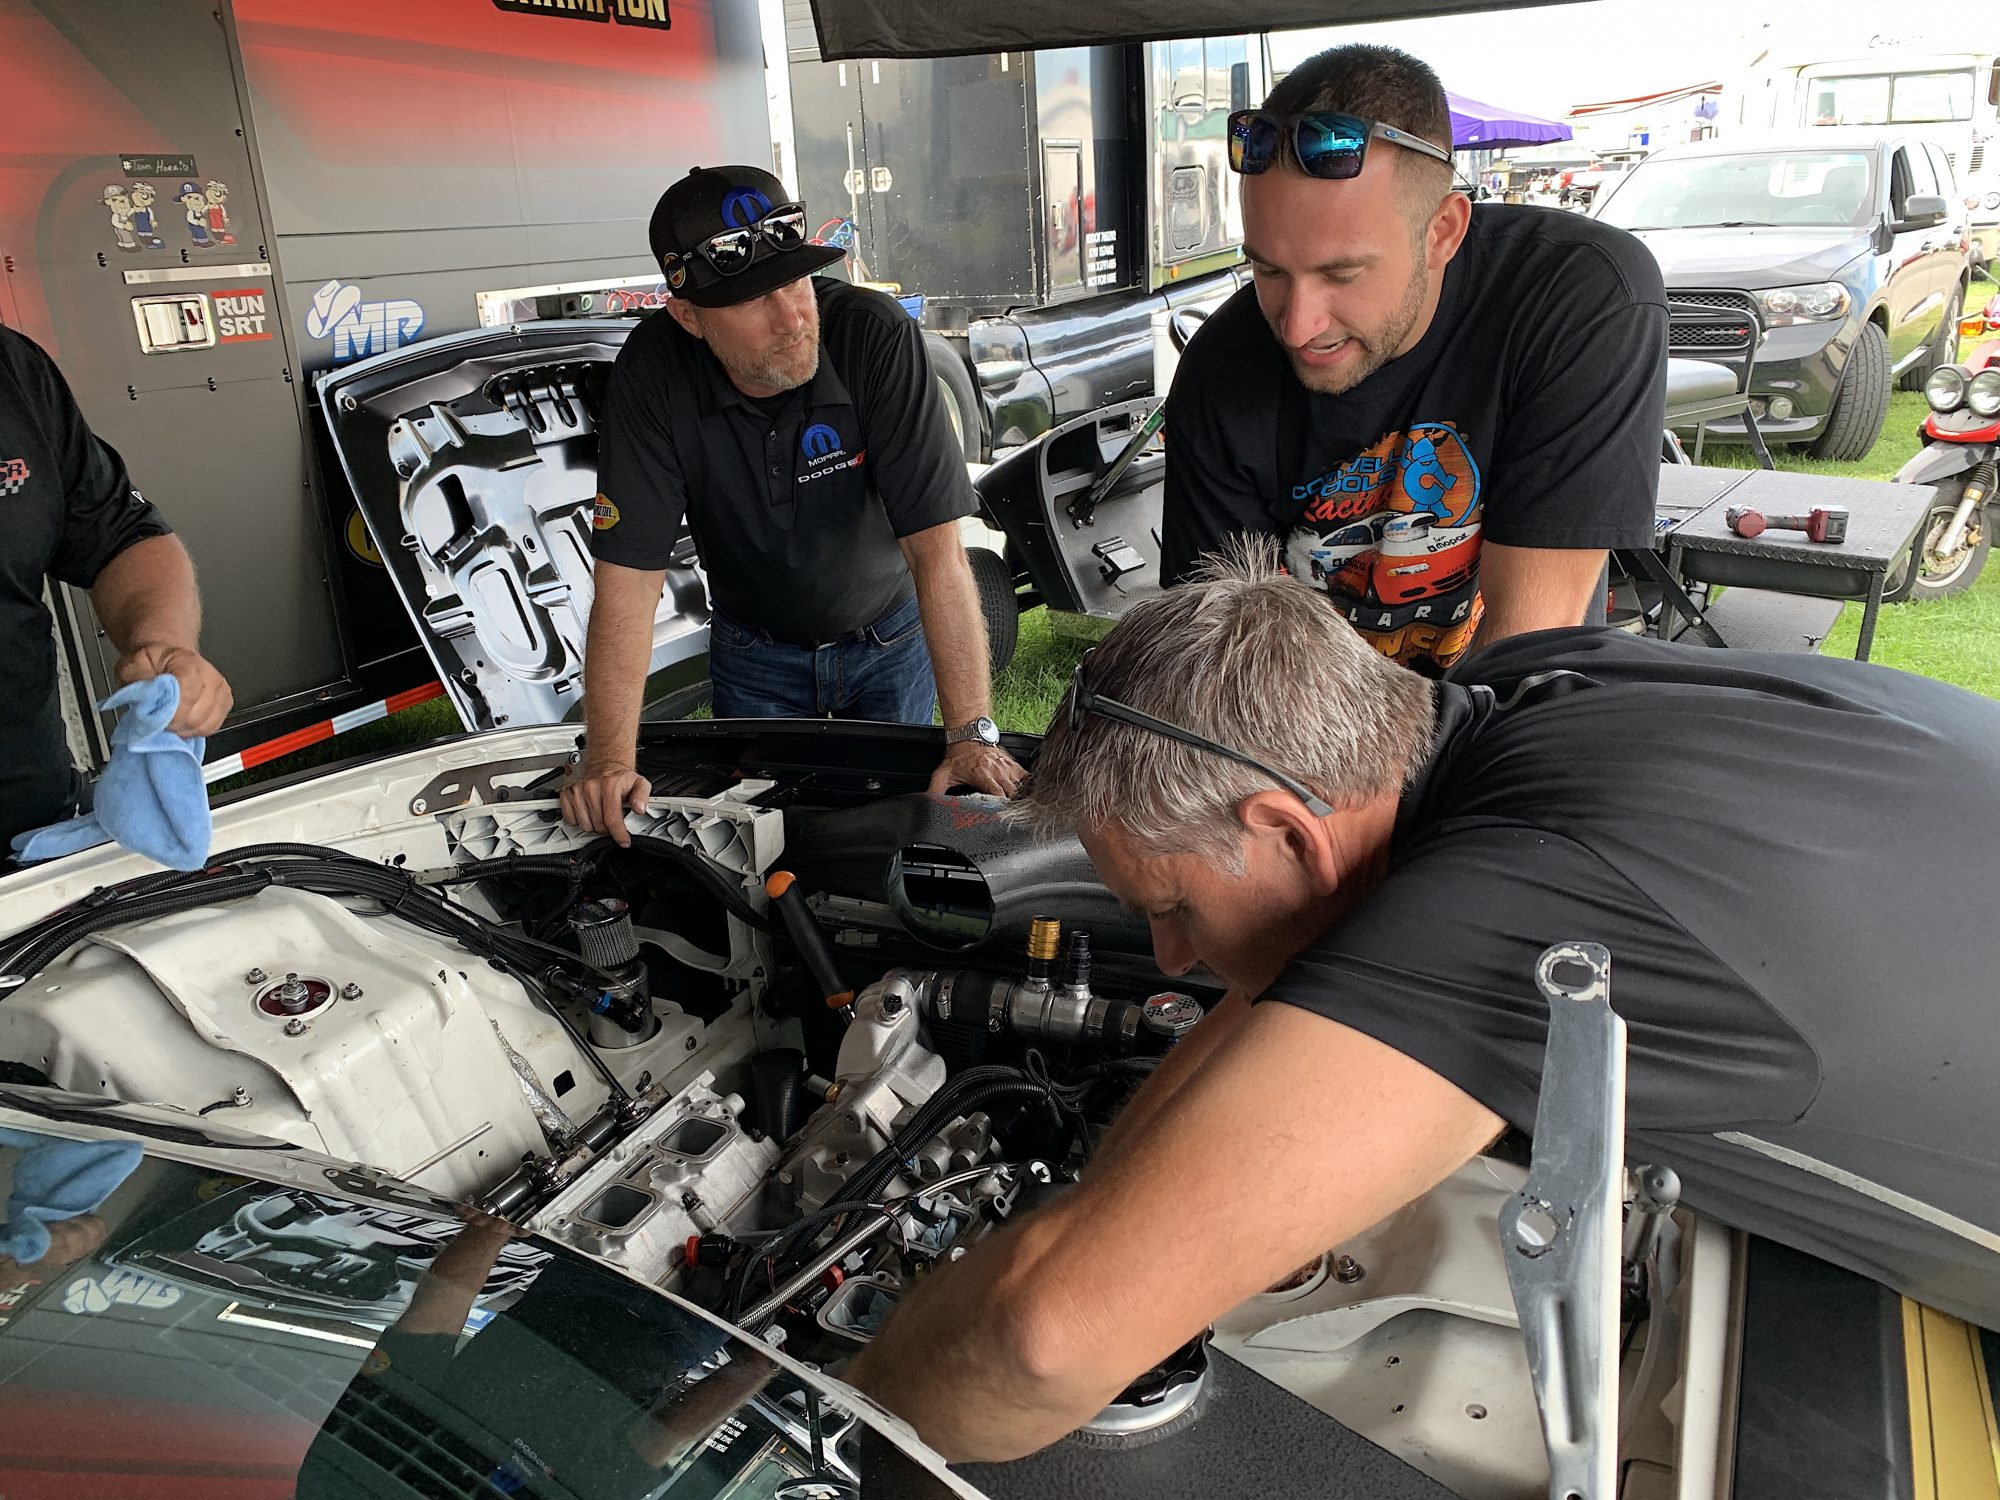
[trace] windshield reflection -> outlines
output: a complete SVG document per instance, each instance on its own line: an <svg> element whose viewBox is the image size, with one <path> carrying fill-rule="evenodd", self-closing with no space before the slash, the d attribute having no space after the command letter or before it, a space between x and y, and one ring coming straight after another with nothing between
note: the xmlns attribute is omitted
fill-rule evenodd
<svg viewBox="0 0 2000 1500"><path fill-rule="evenodd" d="M77 1142L10 1128L0 1135L0 1187L9 1187L0 1258L0 1494L34 1494L52 1472L92 1476L93 1492L175 1497L375 1497L532 1495L617 1500L845 1500L863 1493L858 1470L866 1447L870 1494L939 1495L947 1490L762 1350L670 1299L486 1215L434 1216L141 1156L139 1142Z"/></svg>

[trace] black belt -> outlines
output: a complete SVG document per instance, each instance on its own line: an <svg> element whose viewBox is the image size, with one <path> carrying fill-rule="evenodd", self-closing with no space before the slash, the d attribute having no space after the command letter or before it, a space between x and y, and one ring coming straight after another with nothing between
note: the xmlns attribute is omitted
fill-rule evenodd
<svg viewBox="0 0 2000 1500"><path fill-rule="evenodd" d="M845 633L815 640L803 640L776 634L761 626L749 624L724 615L732 624L759 637L766 644L783 644L798 649L815 651L829 646L867 643L869 630L876 622L872 621ZM891 610L901 607L900 603Z"/></svg>
<svg viewBox="0 0 2000 1500"><path fill-rule="evenodd" d="M910 595L905 595L873 619L849 631L825 638L801 640L777 634L762 626L746 623L720 610L711 611L740 628L758 635L764 642L782 644L805 650L816 650L835 645L870 643L868 632L883 620L906 606L910 601Z"/></svg>

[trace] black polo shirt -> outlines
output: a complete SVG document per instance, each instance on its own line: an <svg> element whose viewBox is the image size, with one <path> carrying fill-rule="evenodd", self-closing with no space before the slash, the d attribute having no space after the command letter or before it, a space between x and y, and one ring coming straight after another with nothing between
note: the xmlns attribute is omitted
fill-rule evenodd
<svg viewBox="0 0 2000 1500"><path fill-rule="evenodd" d="M611 379L600 447L599 496L592 543L596 559L646 571L665 567L685 519L706 570L712 603L727 616L786 641L810 645L855 631L907 599L913 585L898 539L973 513L975 506L963 455L930 372L919 327L897 301L879 292L817 277L821 356L817 374L802 388L762 402L742 395L704 344L664 315L651 316L626 342Z"/></svg>
<svg viewBox="0 0 2000 1500"><path fill-rule="evenodd" d="M134 489L119 454L91 433L62 375L44 351L20 334L0 326L0 644L0 855L3 860L11 836L69 815L78 781L65 744L60 714L53 624L41 600L48 577L87 589L115 556L136 541L170 532L160 514Z"/></svg>
<svg viewBox="0 0 2000 1500"><path fill-rule="evenodd" d="M1549 1014L1532 978L1538 953L1560 940L1597 941L1611 952L1611 1002L1628 1026L1628 1160L1674 1167L1692 1209L1852 1269L1981 1325L2000 1328L2000 927L1982 907L2000 858L2000 704L1936 681L1854 661L1672 645L1585 627L1513 637L1481 651L1441 683L1434 754L1403 800L1387 876L1289 967L1270 995L1365 1032L1444 1076L1516 1127L1533 1130Z"/></svg>

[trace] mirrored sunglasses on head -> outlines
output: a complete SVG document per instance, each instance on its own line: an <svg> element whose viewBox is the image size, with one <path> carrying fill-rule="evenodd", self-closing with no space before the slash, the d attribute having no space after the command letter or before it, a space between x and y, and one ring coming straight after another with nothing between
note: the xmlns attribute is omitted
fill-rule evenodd
<svg viewBox="0 0 2000 1500"><path fill-rule="evenodd" d="M1315 111L1282 116L1262 109L1231 113L1227 124L1230 169L1243 175L1258 175L1270 169L1280 156L1282 144L1288 139L1300 168L1309 176L1332 180L1352 179L1361 173L1371 140L1379 139L1453 165L1452 155L1442 147L1389 125L1333 111Z"/></svg>
<svg viewBox="0 0 2000 1500"><path fill-rule="evenodd" d="M756 258L756 247L760 240L779 253L796 249L807 243L806 211L803 203L793 202L776 206L750 226L723 231L709 238L678 259L687 260L698 254L721 276L734 275L748 268Z"/></svg>

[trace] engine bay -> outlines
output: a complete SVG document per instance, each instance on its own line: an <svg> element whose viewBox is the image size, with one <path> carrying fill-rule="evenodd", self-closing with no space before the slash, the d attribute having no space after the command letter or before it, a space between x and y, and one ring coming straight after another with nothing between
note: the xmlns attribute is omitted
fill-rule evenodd
<svg viewBox="0 0 2000 1500"><path fill-rule="evenodd" d="M169 1106L191 1118L288 1142L504 1218L689 1300L834 1375L920 1280L1082 1173L1121 1104L1220 994L1212 982L1160 980L1142 922L1116 908L1074 843L1034 844L986 800L921 793L924 742L870 725L867 741L715 725L672 735L628 849L561 823L554 790L574 751L573 731L521 731L309 779L217 815L217 855L203 872L149 875L118 853L86 854L0 887L0 1082ZM1522 1168L1486 1156L1352 1245L1337 1246L1139 1381L1080 1438L1104 1453L1144 1446L1197 1421L1218 1355L1247 1367L1460 1495L1545 1494L1549 1465L1495 1221ZM1720 1389L1721 1304L1692 1292L1729 1279L1727 1240L1668 1227L1635 1288L1630 1380L1651 1390L1660 1487L1626 1485L1628 1496L1681 1494L1704 1379Z"/></svg>

